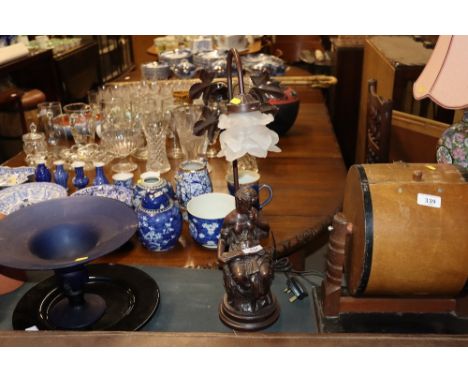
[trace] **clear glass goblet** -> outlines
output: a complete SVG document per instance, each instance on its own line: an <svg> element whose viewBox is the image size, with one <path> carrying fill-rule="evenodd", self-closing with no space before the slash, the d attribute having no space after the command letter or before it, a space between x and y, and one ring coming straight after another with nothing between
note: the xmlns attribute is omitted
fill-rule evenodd
<svg viewBox="0 0 468 382"><path fill-rule="evenodd" d="M109 152L121 160L111 167L112 171L117 172L132 172L138 168L137 164L125 159L141 146L144 142L142 133L140 129L128 128L124 128L117 126L113 126L113 128L109 128L102 132L102 143L108 152Z"/></svg>
<svg viewBox="0 0 468 382"><path fill-rule="evenodd" d="M51 102L44 102L38 104L38 121L40 129L42 129L47 136L47 142L51 149L49 154L57 159L58 156L59 146L64 145L65 136L63 134L63 130L55 129L52 122L53 118L61 114L62 114L62 110L61 103L57 101Z"/></svg>
<svg viewBox="0 0 468 382"><path fill-rule="evenodd" d="M83 146L90 143L94 143L95 137L95 122L93 118L92 111L91 107L84 103L72 103L64 106L64 112L69 115L69 120L71 133L75 141L78 146Z"/></svg>

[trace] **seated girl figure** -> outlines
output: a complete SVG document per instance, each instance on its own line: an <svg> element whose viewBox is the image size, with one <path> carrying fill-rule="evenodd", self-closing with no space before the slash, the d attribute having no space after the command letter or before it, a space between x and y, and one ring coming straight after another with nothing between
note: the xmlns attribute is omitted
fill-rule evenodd
<svg viewBox="0 0 468 382"><path fill-rule="evenodd" d="M262 247L260 240L269 236L269 226L260 217L257 210L253 206L257 196L255 190L245 187L239 189L235 195L237 208L225 217L218 244L218 262L222 266L224 275L224 282L229 305L235 309L247 313L253 313L272 303L270 288L273 278L272 255Z"/></svg>

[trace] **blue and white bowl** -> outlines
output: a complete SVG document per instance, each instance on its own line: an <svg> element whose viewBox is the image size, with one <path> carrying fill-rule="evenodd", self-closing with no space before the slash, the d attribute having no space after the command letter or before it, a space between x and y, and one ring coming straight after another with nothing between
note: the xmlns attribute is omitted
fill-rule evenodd
<svg viewBox="0 0 468 382"><path fill-rule="evenodd" d="M189 226L190 233L194 240L201 245L207 248L213 249L217 248L219 238L224 219L231 211L235 209L235 198L229 194L219 193L207 193L193 198L188 202L187 207Z"/></svg>
<svg viewBox="0 0 468 382"><path fill-rule="evenodd" d="M45 182L35 182L33 183L29 183L13 186L0 191L0 213L6 215L33 204L52 199L66 197L67 193L66 189L58 184Z"/></svg>
<svg viewBox="0 0 468 382"><path fill-rule="evenodd" d="M86 187L75 192L70 196L96 196L105 197L121 201L130 207L132 207L132 200L133 192L126 187L111 185L105 185L101 185Z"/></svg>
<svg viewBox="0 0 468 382"><path fill-rule="evenodd" d="M162 52L159 56L159 61L162 63L167 63L170 67L174 66L178 64L183 60L187 60L191 63L193 61L193 57L192 53L190 49L176 49L174 50Z"/></svg>
<svg viewBox="0 0 468 382"><path fill-rule="evenodd" d="M270 75L275 76L282 75L286 72L286 67L285 63L282 59L272 55L262 54L251 54L242 57L242 63L245 69L253 71L261 71L265 70L269 72Z"/></svg>
<svg viewBox="0 0 468 382"><path fill-rule="evenodd" d="M24 166L20 167L16 167L0 166L0 188L13 186L25 183L34 175L35 169L34 167L28 167Z"/></svg>
<svg viewBox="0 0 468 382"><path fill-rule="evenodd" d="M173 73L179 78L184 79L192 78L195 74L197 70L197 67L192 63L185 59L175 65L171 68Z"/></svg>
<svg viewBox="0 0 468 382"><path fill-rule="evenodd" d="M193 56L193 60L194 64L198 66L203 68L208 69L210 68L213 62L219 61L221 60L225 62L227 54L223 51L217 50L209 50L211 51L207 51L199 52Z"/></svg>
<svg viewBox="0 0 468 382"><path fill-rule="evenodd" d="M159 80L164 80L169 78L171 73L170 66L166 63L160 63L156 62L152 62L146 63L141 65L141 69L142 79L150 81Z"/></svg>

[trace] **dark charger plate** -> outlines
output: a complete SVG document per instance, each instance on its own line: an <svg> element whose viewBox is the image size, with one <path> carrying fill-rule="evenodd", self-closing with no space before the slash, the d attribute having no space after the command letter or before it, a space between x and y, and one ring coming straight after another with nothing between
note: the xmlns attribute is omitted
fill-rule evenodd
<svg viewBox="0 0 468 382"><path fill-rule="evenodd" d="M160 300L159 288L155 280L143 271L133 267L115 264L97 264L87 266L89 273L89 280L85 287L85 292L97 294L105 300L107 306L102 318L82 330L104 330L123 331L138 330L150 319L157 310ZM64 297L56 284L55 275L39 283L28 291L21 299L14 310L12 321L14 330L23 330L30 327L35 326L40 330L58 330L48 319L48 313L54 305Z"/></svg>

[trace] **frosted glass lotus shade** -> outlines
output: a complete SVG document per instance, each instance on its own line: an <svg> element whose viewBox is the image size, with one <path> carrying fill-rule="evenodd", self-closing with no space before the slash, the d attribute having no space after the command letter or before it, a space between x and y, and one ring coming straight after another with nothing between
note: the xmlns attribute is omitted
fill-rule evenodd
<svg viewBox="0 0 468 382"><path fill-rule="evenodd" d="M222 114L219 119L218 127L222 130L220 137L221 150L218 154L218 158L225 156L228 161L233 161L242 157L247 153L253 156L263 158L267 157L268 151L279 152L282 150L276 145L280 139L277 133L269 129L266 125L273 121L273 116L269 114L264 114L259 111L243 113Z"/></svg>

